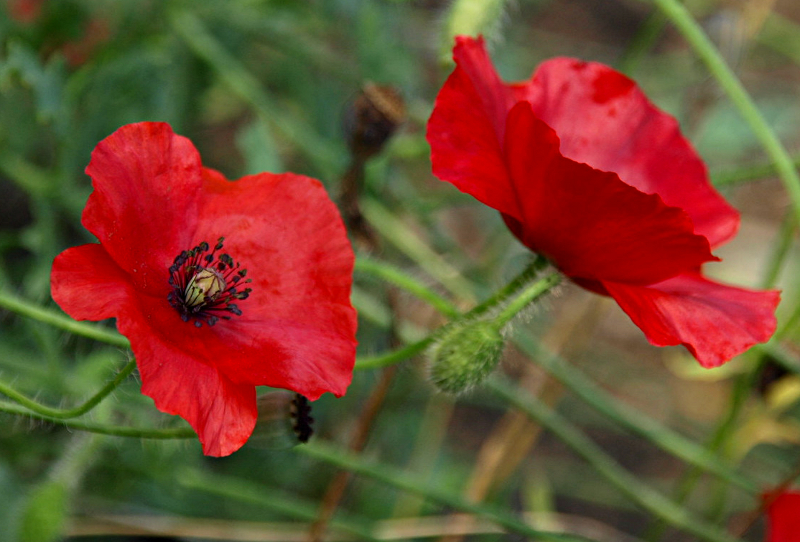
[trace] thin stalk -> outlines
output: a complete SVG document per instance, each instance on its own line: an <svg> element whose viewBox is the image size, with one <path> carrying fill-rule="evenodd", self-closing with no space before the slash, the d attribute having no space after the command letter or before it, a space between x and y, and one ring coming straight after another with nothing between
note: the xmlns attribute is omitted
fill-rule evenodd
<svg viewBox="0 0 800 542"><path fill-rule="evenodd" d="M4 308L21 315L69 332L78 335L129 350L130 346L128 339L118 333L98 325L78 322L61 313L32 304L10 293L0 291L0 307Z"/></svg>
<svg viewBox="0 0 800 542"><path fill-rule="evenodd" d="M539 366L583 400L605 416L678 458L718 477L752 495L758 494L759 488L756 484L736 471L709 451L636 410L626 406L613 398L578 370L567 363L560 357L551 353L536 341L524 334L517 334L514 338L515 343Z"/></svg>
<svg viewBox="0 0 800 542"><path fill-rule="evenodd" d="M66 420L43 415L32 412L18 405L0 401L0 412L24 416L72 429L95 433L115 436L165 440L195 438L196 434L192 429L188 428L156 429L115 426L109 426L102 424L72 420Z"/></svg>
<svg viewBox="0 0 800 542"><path fill-rule="evenodd" d="M226 502L231 501L251 503L290 518L309 521L316 517L317 504L280 491L273 488L266 488L262 485L240 479L212 474L194 469L186 468L177 473L177 483L188 489L201 491L224 498ZM336 530L367 540L378 540L373 533L373 529L366 525L364 520L337 517L331 520L331 526Z"/></svg>
<svg viewBox="0 0 800 542"><path fill-rule="evenodd" d="M516 517L509 514L504 510L492 506L467 502L456 495L439 487L435 487L427 481L419 480L414 476L395 468L381 464L370 464L360 457L334 448L330 445L318 442L293 448L297 453L323 461L354 473L366 476L405 491L419 495L431 501L485 518L513 532L525 535L536 541L579 542L587 542L591 540L580 536L536 530Z"/></svg>
<svg viewBox="0 0 800 542"><path fill-rule="evenodd" d="M547 267L548 261L542 256L537 255L533 261L521 272L504 287L489 298L469 311L468 315L472 318L480 316L490 311L504 302L537 276L540 271Z"/></svg>
<svg viewBox="0 0 800 542"><path fill-rule="evenodd" d="M393 351L375 356L357 358L355 366L355 370L363 370L372 369L389 366L406 360L424 351L435 340L436 332L435 332L421 340Z"/></svg>
<svg viewBox="0 0 800 542"><path fill-rule="evenodd" d="M791 158L774 132L764 118L739 80L727 65L719 52L686 8L676 0L652 0L665 14L683 35L737 108L744 119L748 123L764 149L774 163L780 178L790 197L795 214L800 221L800 179Z"/></svg>
<svg viewBox="0 0 800 542"><path fill-rule="evenodd" d="M135 370L136 366L135 360L130 360L118 373L114 380L108 383L89 399L81 405L68 409L59 409L40 404L14 389L4 382L0 381L0 392L19 404L34 412L50 418L59 419L66 419L78 417L90 411L96 406L115 389Z"/></svg>
<svg viewBox="0 0 800 542"><path fill-rule="evenodd" d="M459 310L449 301L419 281L391 265L369 258L358 257L355 264L355 271L372 275L395 285L409 292L432 306L445 316L452 319L457 318L460 314Z"/></svg>
<svg viewBox="0 0 800 542"><path fill-rule="evenodd" d="M439 328L423 339L394 351L378 355L357 359L355 369L360 370L383 367L404 361L422 352L436 340L446 327L454 325L458 322L473 319L484 314L503 302L536 276L539 270L548 264L544 258L538 258L503 288L490 298L455 320ZM504 324L533 300L546 292L560 281L558 274L554 273L529 286L519 297L510 303L501 313L500 320Z"/></svg>
<svg viewBox="0 0 800 542"><path fill-rule="evenodd" d="M763 163L712 172L710 176L713 185L719 187L753 181L764 179L773 176L777 173L777 167L772 163ZM792 162L794 167L800 167L800 156L796 155L792 157Z"/></svg>
<svg viewBox="0 0 800 542"><path fill-rule="evenodd" d="M590 464L595 471L605 478L619 491L635 503L655 516L663 519L677 528L710 542L733 542L737 540L714 526L710 525L640 481L637 477L625 470L567 419L551 409L533 396L521 394L509 384L498 379L488 379L487 386L498 396L526 413L534 420L541 424Z"/></svg>
<svg viewBox="0 0 800 542"><path fill-rule="evenodd" d="M562 276L560 272L555 272L530 285L524 291L505 306L499 314L495 317L494 321L500 329L531 303L542 295L561 282Z"/></svg>

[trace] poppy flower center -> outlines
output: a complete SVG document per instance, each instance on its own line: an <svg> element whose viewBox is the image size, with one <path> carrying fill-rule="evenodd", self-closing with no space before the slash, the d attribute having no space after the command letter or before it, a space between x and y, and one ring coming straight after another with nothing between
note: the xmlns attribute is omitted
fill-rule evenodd
<svg viewBox="0 0 800 542"><path fill-rule="evenodd" d="M169 269L170 274L169 283L173 290L168 295L168 301L178 312L185 323L193 319L195 326L201 327L203 321L209 326L215 325L220 318L228 320L234 315L240 316L242 313L235 301L247 299L252 288L240 289L240 285L252 281L245 278L247 272L226 253L216 254L223 249L223 236L209 253L210 246L207 242L203 242L191 249L182 251L175 259L173 264Z"/></svg>

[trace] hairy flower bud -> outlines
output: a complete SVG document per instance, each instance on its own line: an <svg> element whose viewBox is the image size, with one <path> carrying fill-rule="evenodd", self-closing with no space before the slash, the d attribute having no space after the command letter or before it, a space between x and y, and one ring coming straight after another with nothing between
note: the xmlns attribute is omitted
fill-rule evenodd
<svg viewBox="0 0 800 542"><path fill-rule="evenodd" d="M458 393L479 384L497 365L503 351L505 342L495 322L482 320L456 326L446 331L431 351L430 378L440 390L451 393Z"/></svg>

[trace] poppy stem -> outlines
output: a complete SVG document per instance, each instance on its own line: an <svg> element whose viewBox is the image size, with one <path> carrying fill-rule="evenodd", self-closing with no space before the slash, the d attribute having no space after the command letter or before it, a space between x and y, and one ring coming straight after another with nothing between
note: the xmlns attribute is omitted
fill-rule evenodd
<svg viewBox="0 0 800 542"><path fill-rule="evenodd" d="M101 326L76 321L56 311L37 306L12 294L0 291L0 307L49 325L62 329L71 333L126 349L130 348L130 344L127 338L118 333Z"/></svg>
<svg viewBox="0 0 800 542"><path fill-rule="evenodd" d="M452 319L459 317L461 312L448 300L417 280L396 267L386 263L370 258L358 257L355 264L355 271L370 275L387 281L405 290L431 305L444 315Z"/></svg>
<svg viewBox="0 0 800 542"><path fill-rule="evenodd" d="M495 318L495 323L500 330L521 311L541 296L560 283L562 279L562 274L558 272L554 272L549 275L537 281L530 285L517 297L508 304L503 309Z"/></svg>
<svg viewBox="0 0 800 542"><path fill-rule="evenodd" d="M543 268L547 265L547 260L538 256L532 263L510 282L493 296L463 315L458 316L456 312L451 312L454 316L446 314L452 318L451 322L433 332L426 337L416 342L390 352L368 357L360 357L356 362L355 369L360 370L380 368L402 362L422 352L440 336L446 326L451 326L458 322L474 319L486 313L502 303L526 284ZM506 314L504 324L534 299L547 291L560 280L560 275L554 273L531 286L514 302L505 308L501 314ZM553 276L559 276L557 281Z"/></svg>
<svg viewBox="0 0 800 542"><path fill-rule="evenodd" d="M135 360L130 360L120 371L115 378L89 399L81 405L70 409L59 409L40 404L14 389L4 382L0 381L0 392L27 409L31 411L51 419L61 420L80 416L90 411L96 406L115 389L119 386L119 384L135 370L136 366ZM29 414L25 412L22 414Z"/></svg>
<svg viewBox="0 0 800 542"><path fill-rule="evenodd" d="M651 0L657 7L662 10L689 43L736 107L774 163L780 178L791 199L795 214L800 220L800 179L791 158L775 133L764 118L743 86L714 45L686 8L676 0Z"/></svg>
<svg viewBox="0 0 800 542"><path fill-rule="evenodd" d="M106 435L125 437L155 439L162 440L196 438L197 434L190 427L181 427L166 429L155 429L108 425L74 420L65 420L32 412L18 405L6 402L0 402L0 412L23 416L51 423L71 429Z"/></svg>

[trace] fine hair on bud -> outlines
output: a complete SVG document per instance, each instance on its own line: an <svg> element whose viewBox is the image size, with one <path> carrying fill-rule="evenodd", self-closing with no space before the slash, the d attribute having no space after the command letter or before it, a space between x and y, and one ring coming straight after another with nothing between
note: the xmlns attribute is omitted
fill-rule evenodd
<svg viewBox="0 0 800 542"><path fill-rule="evenodd" d="M467 390L482 382L496 367L504 350L505 342L496 323L490 320L478 320L470 322L459 323L444 331L430 351L430 377L435 386L442 391L450 393L459 393Z"/></svg>

